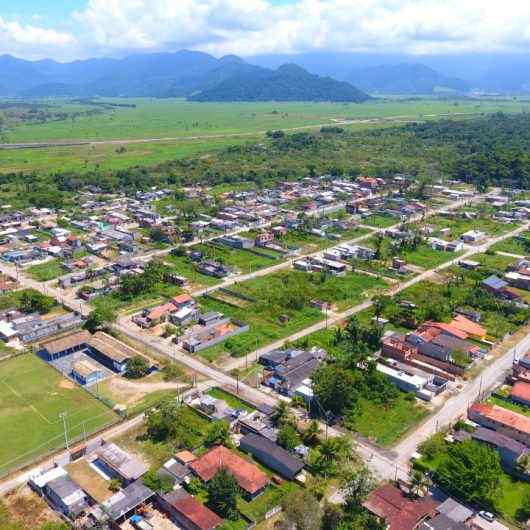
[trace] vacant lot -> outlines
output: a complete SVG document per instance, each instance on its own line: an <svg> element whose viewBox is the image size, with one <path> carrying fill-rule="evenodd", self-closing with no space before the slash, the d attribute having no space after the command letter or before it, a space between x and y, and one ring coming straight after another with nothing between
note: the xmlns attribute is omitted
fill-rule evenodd
<svg viewBox="0 0 530 530"><path fill-rule="evenodd" d="M338 310L343 310L360 302L377 290L388 286L383 280L363 274L349 273L342 277L336 277L290 270L274 273L235 285L230 288L255 302L246 302L245 307L235 307L223 301L203 298L200 304L207 310L218 311L251 325L249 331L201 352L202 356L210 360L215 360L226 350L234 356L240 356L272 342L290 335L325 318L324 312L311 306L311 301L317 299L337 304Z"/></svg>
<svg viewBox="0 0 530 530"><path fill-rule="evenodd" d="M481 217L474 219L454 218L456 219L440 216L433 216L428 219L427 224L433 225L439 229L450 228L452 239L458 239L462 234L471 230L478 230L483 232L490 236L498 236L515 229L517 225L510 223L504 223L498 222L489 217ZM433 235L439 235L437 232Z"/></svg>
<svg viewBox="0 0 530 530"><path fill-rule="evenodd" d="M65 274L66 270L62 266L60 260L54 259L40 264L34 265L26 269L26 272L34 279L38 281L46 281L54 279Z"/></svg>
<svg viewBox="0 0 530 530"><path fill-rule="evenodd" d="M63 420L58 415L66 412L67 435L70 441L116 421L116 415L104 405L92 397L85 391L65 378L36 356L28 354L0 362L0 385L2 396L0 403L0 430L2 434L2 442L0 446L0 474L44 453L64 446Z"/></svg>
<svg viewBox="0 0 530 530"><path fill-rule="evenodd" d="M526 256L526 255L530 254L530 238L522 236L517 236L512 238L506 239L497 243L490 248L495 251L510 253L516 255Z"/></svg>

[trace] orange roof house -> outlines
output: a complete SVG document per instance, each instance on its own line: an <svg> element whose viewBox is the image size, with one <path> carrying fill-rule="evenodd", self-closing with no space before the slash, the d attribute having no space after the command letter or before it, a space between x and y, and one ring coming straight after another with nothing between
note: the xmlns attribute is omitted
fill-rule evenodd
<svg viewBox="0 0 530 530"><path fill-rule="evenodd" d="M514 384L510 395L511 399L515 402L520 403L526 406L530 406L530 383L519 381Z"/></svg>
<svg viewBox="0 0 530 530"><path fill-rule="evenodd" d="M267 476L255 465L241 457L229 449L223 446L216 446L200 457L189 465L190 469L202 480L206 482L210 481L221 468L226 468L236 479L240 487L247 493L252 496L256 495L268 485L269 481Z"/></svg>
<svg viewBox="0 0 530 530"><path fill-rule="evenodd" d="M456 328L471 337L479 340L483 340L486 336L487 330L483 327L462 315L457 315L450 324L452 328Z"/></svg>

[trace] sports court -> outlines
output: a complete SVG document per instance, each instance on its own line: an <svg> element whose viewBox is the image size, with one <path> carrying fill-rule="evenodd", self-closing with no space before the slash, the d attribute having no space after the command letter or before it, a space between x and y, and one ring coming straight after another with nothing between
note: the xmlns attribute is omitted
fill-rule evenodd
<svg viewBox="0 0 530 530"><path fill-rule="evenodd" d="M0 362L0 475L48 451L64 447L64 434L63 421L59 414L65 412L68 437L71 440L92 432L103 426L113 423L117 418L115 413L73 382L63 377L53 368L33 354L27 354Z"/></svg>

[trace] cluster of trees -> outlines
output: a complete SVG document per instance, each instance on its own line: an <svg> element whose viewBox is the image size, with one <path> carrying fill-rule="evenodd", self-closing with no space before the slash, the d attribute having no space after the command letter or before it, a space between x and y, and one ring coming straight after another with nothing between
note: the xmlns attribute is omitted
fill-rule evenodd
<svg viewBox="0 0 530 530"><path fill-rule="evenodd" d="M17 306L22 312L28 313L37 312L43 314L49 313L52 308L57 304L54 298L43 294L33 289L29 289L21 292L20 296L18 297Z"/></svg>
<svg viewBox="0 0 530 530"><path fill-rule="evenodd" d="M337 362L322 364L313 376L313 389L321 408L332 413L336 416L354 415L358 412L359 398L365 398L377 403L389 405L397 398L399 392L396 388L388 379L376 369L376 363L369 355L379 347L381 336L381 330L378 326L362 327L355 316L350 318L345 329L339 328L335 331L334 346L339 346L342 353Z"/></svg>
<svg viewBox="0 0 530 530"><path fill-rule="evenodd" d="M530 115L526 113L515 115L498 113L485 118L461 121L448 120L434 121L406 126L406 130L426 144L449 145L456 151L457 155L449 161L448 168L451 176L476 185L480 190L484 190L490 185L508 185L523 189L527 189L530 182Z"/></svg>
<svg viewBox="0 0 530 530"><path fill-rule="evenodd" d="M123 276L120 282L119 293L124 299L129 299L139 295L151 292L156 288L156 286L163 282L165 278L170 271L170 269L160 261L156 260L152 260L145 266L144 271L140 274L128 274Z"/></svg>

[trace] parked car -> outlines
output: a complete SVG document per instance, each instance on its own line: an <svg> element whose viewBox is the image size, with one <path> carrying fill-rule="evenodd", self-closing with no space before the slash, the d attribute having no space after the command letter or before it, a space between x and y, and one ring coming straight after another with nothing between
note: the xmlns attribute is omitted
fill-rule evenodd
<svg viewBox="0 0 530 530"><path fill-rule="evenodd" d="M483 510L479 511L478 515L484 519L489 522L493 522L495 520L495 516L493 513L486 511Z"/></svg>

